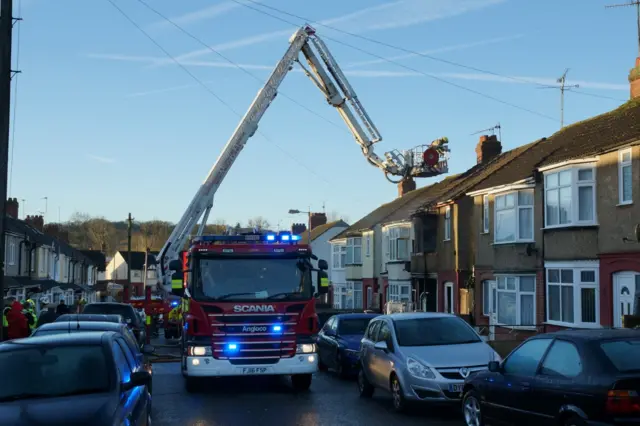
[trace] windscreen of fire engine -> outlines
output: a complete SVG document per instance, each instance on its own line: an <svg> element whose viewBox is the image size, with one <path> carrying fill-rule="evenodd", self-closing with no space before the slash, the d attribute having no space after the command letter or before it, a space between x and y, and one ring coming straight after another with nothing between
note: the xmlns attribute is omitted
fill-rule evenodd
<svg viewBox="0 0 640 426"><path fill-rule="evenodd" d="M214 299L242 300L271 299L277 300L282 299L305 298L311 296L311 275L308 268L301 268L298 259L262 259L254 258L228 259L201 259L198 263L198 281L196 289L196 296Z"/></svg>

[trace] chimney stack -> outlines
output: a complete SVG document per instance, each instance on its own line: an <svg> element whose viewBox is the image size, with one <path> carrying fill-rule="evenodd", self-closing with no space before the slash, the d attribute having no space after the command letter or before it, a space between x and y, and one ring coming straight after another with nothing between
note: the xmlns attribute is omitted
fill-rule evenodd
<svg viewBox="0 0 640 426"><path fill-rule="evenodd" d="M476 147L477 164L485 164L487 163L502 153L502 146L500 142L495 135L484 135L480 137L479 142Z"/></svg>
<svg viewBox="0 0 640 426"><path fill-rule="evenodd" d="M19 219L18 215L19 213L19 204L17 198L8 198L5 205L5 209L6 215L11 217L15 219Z"/></svg>
<svg viewBox="0 0 640 426"><path fill-rule="evenodd" d="M311 213L309 220L309 229L312 230L318 226L319 226L323 225L327 223L327 218L325 213Z"/></svg>
<svg viewBox="0 0 640 426"><path fill-rule="evenodd" d="M307 230L307 226L303 223L293 223L291 229L292 234L297 235L301 235Z"/></svg>
<svg viewBox="0 0 640 426"><path fill-rule="evenodd" d="M39 215L33 215L35 216L28 215L25 219L25 223L26 223L35 229L43 233L44 233L44 220L43 216Z"/></svg>
<svg viewBox="0 0 640 426"><path fill-rule="evenodd" d="M630 95L631 99L640 99L640 56L636 60L635 66L630 72L628 77L630 84Z"/></svg>
<svg viewBox="0 0 640 426"><path fill-rule="evenodd" d="M416 189L416 182L411 178L403 180L399 183L398 184L398 197L401 197L412 191Z"/></svg>
<svg viewBox="0 0 640 426"><path fill-rule="evenodd" d="M69 232L62 227L61 225L56 223L54 224L49 223L44 226L44 230L43 232L47 235L51 236L59 240L69 243Z"/></svg>

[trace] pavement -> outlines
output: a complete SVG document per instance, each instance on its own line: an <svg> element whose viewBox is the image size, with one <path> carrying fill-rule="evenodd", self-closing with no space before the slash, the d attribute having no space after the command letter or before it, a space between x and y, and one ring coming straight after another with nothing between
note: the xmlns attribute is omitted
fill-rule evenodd
<svg viewBox="0 0 640 426"><path fill-rule="evenodd" d="M448 409L419 405L406 414L393 413L391 397L384 392L377 391L372 399L359 398L356 381L339 379L334 373L319 373L315 375L309 392L295 393L286 378L237 378L211 379L198 394L190 394L185 391L178 361L154 364L153 369L154 378L152 419L155 426L236 426L240 425L263 426L386 426L390 424L445 426L463 426L459 406ZM151 344L164 345L163 339L155 339Z"/></svg>

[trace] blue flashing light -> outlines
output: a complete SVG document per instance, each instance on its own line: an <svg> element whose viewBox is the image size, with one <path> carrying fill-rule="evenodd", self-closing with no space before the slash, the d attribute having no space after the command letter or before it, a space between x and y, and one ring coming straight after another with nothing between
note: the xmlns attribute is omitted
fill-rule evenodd
<svg viewBox="0 0 640 426"><path fill-rule="evenodd" d="M173 301L172 303L171 301L171 306L174 307L178 306L179 303L177 301Z"/></svg>
<svg viewBox="0 0 640 426"><path fill-rule="evenodd" d="M227 346L227 350L230 351L237 351L238 349L238 345L234 343L229 343Z"/></svg>
<svg viewBox="0 0 640 426"><path fill-rule="evenodd" d="M275 325L272 327L272 331L278 333L282 331L282 326L280 325Z"/></svg>
<svg viewBox="0 0 640 426"><path fill-rule="evenodd" d="M301 239L302 238L298 235L292 235L291 237L292 241L300 241Z"/></svg>
<svg viewBox="0 0 640 426"><path fill-rule="evenodd" d="M266 236L266 240L269 241L275 241L275 235L271 234L270 234Z"/></svg>
<svg viewBox="0 0 640 426"><path fill-rule="evenodd" d="M291 237L290 235L286 234L282 235L281 236L281 240L284 241L289 241Z"/></svg>

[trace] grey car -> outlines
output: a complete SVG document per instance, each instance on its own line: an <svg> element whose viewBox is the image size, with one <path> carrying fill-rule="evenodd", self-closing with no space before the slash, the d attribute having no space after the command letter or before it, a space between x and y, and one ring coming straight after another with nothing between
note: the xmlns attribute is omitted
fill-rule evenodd
<svg viewBox="0 0 640 426"><path fill-rule="evenodd" d="M471 375L486 369L490 361L499 361L500 357L489 345L485 343L471 326L457 316L443 313L401 313L380 316L371 321L361 342L360 352L361 366L358 377L358 385L361 397L371 397L376 388L392 392L394 408L398 411L404 411L408 402L413 401L443 403L459 403L464 380Z"/></svg>

